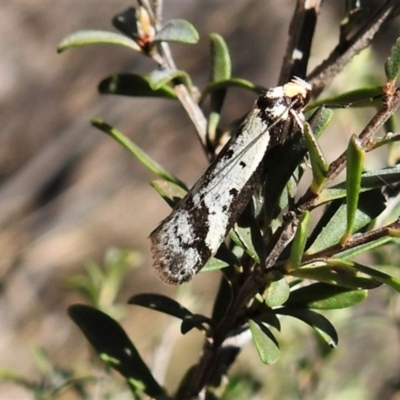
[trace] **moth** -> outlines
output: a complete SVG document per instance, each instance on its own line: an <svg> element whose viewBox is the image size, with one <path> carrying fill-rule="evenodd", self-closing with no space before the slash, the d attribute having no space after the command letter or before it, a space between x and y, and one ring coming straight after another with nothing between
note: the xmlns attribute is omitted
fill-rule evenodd
<svg viewBox="0 0 400 400"><path fill-rule="evenodd" d="M218 250L224 239L247 205L260 179L259 172L269 149L285 140L297 128L303 130L304 117L303 110L310 98L311 86L301 78L295 78L284 85L269 89L257 99L252 109L237 130L201 177L183 199L176 205L171 213L150 235L153 265L161 280L169 284L180 284L190 280Z"/></svg>

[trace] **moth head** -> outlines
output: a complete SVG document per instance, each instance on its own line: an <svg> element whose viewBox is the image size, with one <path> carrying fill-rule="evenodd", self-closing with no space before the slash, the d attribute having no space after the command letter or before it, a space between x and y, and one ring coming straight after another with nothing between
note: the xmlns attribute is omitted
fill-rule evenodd
<svg viewBox="0 0 400 400"><path fill-rule="evenodd" d="M312 88L310 84L302 79L295 76L291 81L282 86L284 96L288 98L293 99L297 98L302 105L302 107L307 104L310 99Z"/></svg>
<svg viewBox="0 0 400 400"><path fill-rule="evenodd" d="M287 119L291 113L290 110L298 111L303 109L305 105L309 100L311 95L311 85L302 79L296 77L284 85L269 89L268 89L266 93L258 99L257 104L258 108L267 116L283 121Z"/></svg>

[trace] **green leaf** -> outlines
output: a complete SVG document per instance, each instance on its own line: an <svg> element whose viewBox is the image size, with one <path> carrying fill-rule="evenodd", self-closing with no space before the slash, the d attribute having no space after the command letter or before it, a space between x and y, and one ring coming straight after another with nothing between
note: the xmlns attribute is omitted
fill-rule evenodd
<svg viewBox="0 0 400 400"><path fill-rule="evenodd" d="M328 345L334 348L338 345L338 338L337 333L335 329L328 319L321 315L310 310L305 308L284 307L276 310L275 311L277 314L291 316L300 320L311 326Z"/></svg>
<svg viewBox="0 0 400 400"><path fill-rule="evenodd" d="M192 24L185 20L181 19L172 19L167 22L155 36L154 38L154 42L160 41L173 42L187 43L192 44L197 43L199 39L199 35L197 31Z"/></svg>
<svg viewBox="0 0 400 400"><path fill-rule="evenodd" d="M217 82L224 79L229 79L231 76L231 62L228 48L223 38L217 34L210 34L210 41L211 63L211 73L210 82ZM210 142L215 144L217 129L220 119L220 114L227 91L225 87L223 89L211 92L210 109L210 114L207 121L207 134Z"/></svg>
<svg viewBox="0 0 400 400"><path fill-rule="evenodd" d="M400 293L400 279L396 278L384 273L365 266L358 263L353 263L354 267L355 268L363 273L368 275L372 277L376 280L391 287Z"/></svg>
<svg viewBox="0 0 400 400"><path fill-rule="evenodd" d="M216 82L231 78L231 61L228 47L222 36L215 34L210 34L210 41L211 63L211 75L210 82Z"/></svg>
<svg viewBox="0 0 400 400"><path fill-rule="evenodd" d="M230 280L223 276L220 283L216 298L214 302L212 314L212 319L215 325L219 325L221 321L225 318L226 313L232 301L233 295L232 288L232 284Z"/></svg>
<svg viewBox="0 0 400 400"><path fill-rule="evenodd" d="M330 108L322 107L312 113L308 112L307 115L307 119L310 124L315 137L318 139L322 134L325 130L329 124L333 116L333 112Z"/></svg>
<svg viewBox="0 0 400 400"><path fill-rule="evenodd" d="M346 152L347 159L346 176L346 185L347 193L346 200L347 218L346 229L341 240L342 244L346 243L354 230L354 226L358 209L358 205L361 186L361 176L363 168L365 156L365 153L358 138L354 135L350 138L350 142Z"/></svg>
<svg viewBox="0 0 400 400"><path fill-rule="evenodd" d="M380 105L382 101L381 98L382 98L383 88L381 85L376 87L364 88L342 93L340 95L331 97L316 101L312 103L306 107L306 111L308 111L322 106L337 107L350 107L354 108L367 107L376 107Z"/></svg>
<svg viewBox="0 0 400 400"><path fill-rule="evenodd" d="M267 171L264 183L265 190L269 194L265 198L264 204L265 216L265 223L267 224L274 218L279 200L284 189L306 154L307 148L305 144L305 140L301 132L297 132L286 140L281 147L275 147L268 158L268 166L274 166ZM316 128L315 134L320 135L329 121L331 112L325 109L320 109L315 111L310 115L308 120L313 130Z"/></svg>
<svg viewBox="0 0 400 400"><path fill-rule="evenodd" d="M288 260L284 265L285 271L290 271L298 268L301 264L302 259L307 240L308 231L310 223L310 211L304 211L299 220L299 224L296 231L291 248L290 256Z"/></svg>
<svg viewBox="0 0 400 400"><path fill-rule="evenodd" d="M310 255L321 251L339 243L345 232L347 221L347 206L338 200L331 203L324 215L320 220L310 238L311 246L307 249L306 254ZM358 208L355 217L353 227L353 232L357 231L369 223L379 215L385 208L385 200L380 190L372 190L367 192L362 193L359 198Z"/></svg>
<svg viewBox="0 0 400 400"><path fill-rule="evenodd" d="M182 198L184 198L188 191L180 186L174 183L164 180L153 180L150 184L156 191L171 207L171 208L175 206Z"/></svg>
<svg viewBox="0 0 400 400"><path fill-rule="evenodd" d="M278 272L269 273L267 279L271 282L270 283L266 290L265 299L265 304L270 307L276 307L282 305L289 297L290 293L290 289L288 284L284 276Z"/></svg>
<svg viewBox="0 0 400 400"><path fill-rule="evenodd" d="M129 47L137 51L141 51L141 50L137 43L133 40L123 35L117 33L105 31L89 30L83 30L70 35L63 39L61 43L58 45L57 50L60 53L70 48L94 44L112 44L124 46Z"/></svg>
<svg viewBox="0 0 400 400"><path fill-rule="evenodd" d="M225 243L222 243L214 257L207 261L205 265L201 270L201 272L218 270L225 268L229 266L240 266L241 264L235 254L227 247Z"/></svg>
<svg viewBox="0 0 400 400"><path fill-rule="evenodd" d="M396 40L396 42L392 48L391 53L385 64L385 73L388 81L394 83L396 80L400 70L400 38Z"/></svg>
<svg viewBox="0 0 400 400"><path fill-rule="evenodd" d="M310 125L306 122L304 125L304 135L309 154L313 176L312 184L311 184L310 188L313 193L319 193L326 180L328 169L328 164L316 139L311 129Z"/></svg>
<svg viewBox="0 0 400 400"><path fill-rule="evenodd" d="M214 325L212 320L209 318L203 315L199 314L193 314L188 316L182 321L181 328L181 333L184 334L188 333L190 331L194 328L196 328L201 331L206 332L209 330L208 328L203 325L206 324L210 326L212 329Z"/></svg>
<svg viewBox="0 0 400 400"><path fill-rule="evenodd" d="M210 259L209 259L202 269L201 268L201 272L208 272L217 270L225 268L229 266L230 264L227 262L214 257Z"/></svg>
<svg viewBox="0 0 400 400"><path fill-rule="evenodd" d="M126 96L137 97L154 97L170 99L176 99L177 97L172 88L168 86L162 86L156 89L151 86L149 78L134 74L123 73L113 75L101 81L98 87L98 91L102 94L109 94Z"/></svg>
<svg viewBox="0 0 400 400"><path fill-rule="evenodd" d="M244 79L236 78L232 78L228 79L222 79L217 82L210 83L203 89L199 103L201 105L209 94L224 89L235 87L244 89L249 90L256 93L260 95L260 94L265 93L266 89L263 87L256 85L251 82Z"/></svg>
<svg viewBox="0 0 400 400"><path fill-rule="evenodd" d="M77 304L69 307L68 312L73 321L77 324L85 336L105 363L119 372L125 377L135 392L139 390L156 399L164 399L168 398L164 390L156 381L145 363L121 326L112 318L100 311L92 307Z"/></svg>
<svg viewBox="0 0 400 400"><path fill-rule="evenodd" d="M333 259L329 260L329 264L320 262L308 265L289 272L289 275L304 279L308 279L342 287L352 289L370 289L378 287L381 285L376 279L372 278L368 275L360 272L340 260Z"/></svg>
<svg viewBox="0 0 400 400"><path fill-rule="evenodd" d="M194 314L174 300L166 296L158 294L148 293L143 293L136 295L132 296L128 301L129 304L137 305L154 310L170 315L183 320L188 317Z"/></svg>
<svg viewBox="0 0 400 400"><path fill-rule="evenodd" d="M395 166L381 169L369 172L364 172L361 177L360 188L360 192L368 191L372 189L386 186L400 182L400 164ZM347 196L346 184L347 183L343 182L330 188L325 189L321 192L319 196L316 204L318 205L337 199L343 198Z"/></svg>
<svg viewBox="0 0 400 400"><path fill-rule="evenodd" d="M99 119L94 119L96 120L92 120L92 125L112 137L134 156L139 162L156 175L165 180L174 183L179 186L185 189L186 187L181 181L171 174L166 171L166 170L153 160L129 139L118 130Z"/></svg>
<svg viewBox="0 0 400 400"><path fill-rule="evenodd" d="M253 340L261 360L264 364L271 365L276 363L279 359L281 354L278 343L276 339L268 328L265 324L259 321L255 320L249 320L249 325Z"/></svg>
<svg viewBox="0 0 400 400"><path fill-rule="evenodd" d="M233 242L241 248L258 264L262 263L266 256L265 251L265 244L258 224L250 209L250 205L239 218L233 229L230 231L229 235Z"/></svg>
<svg viewBox="0 0 400 400"><path fill-rule="evenodd" d="M192 86L192 83L189 75L185 71L168 69L164 68L158 68L160 69L153 70L147 78L149 83L153 90L158 90L170 84L173 80L177 80L182 83L190 90Z"/></svg>
<svg viewBox="0 0 400 400"><path fill-rule="evenodd" d="M335 254L335 258L344 259L344 260L349 259L351 259L360 254L371 251L372 250L392 242L392 237L388 236L386 236L370 242L364 243L360 245L341 252L339 252Z"/></svg>
<svg viewBox="0 0 400 400"><path fill-rule="evenodd" d="M315 283L292 291L288 300L285 304L285 306L289 306L304 307L314 309L337 309L346 308L364 300L368 294L368 290L355 290L331 285L324 283Z"/></svg>

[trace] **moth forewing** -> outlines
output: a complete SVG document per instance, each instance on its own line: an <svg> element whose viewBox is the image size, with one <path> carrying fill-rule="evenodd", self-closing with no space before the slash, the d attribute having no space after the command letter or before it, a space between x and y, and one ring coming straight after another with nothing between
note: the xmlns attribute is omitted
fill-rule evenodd
<svg viewBox="0 0 400 400"><path fill-rule="evenodd" d="M155 268L162 281L171 284L179 284L191 279L217 251L228 232L244 210L259 180L258 175L262 168L263 160L269 148L283 140L288 126L300 125L304 119L302 110L309 97L311 88L305 81L295 78L286 85L270 89L256 101L255 105L242 124L189 192L176 206L171 213L151 234L151 249Z"/></svg>

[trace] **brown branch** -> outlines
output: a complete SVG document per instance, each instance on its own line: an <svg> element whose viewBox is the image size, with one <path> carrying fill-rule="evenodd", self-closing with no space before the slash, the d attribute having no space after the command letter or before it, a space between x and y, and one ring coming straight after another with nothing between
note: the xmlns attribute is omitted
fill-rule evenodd
<svg viewBox="0 0 400 400"><path fill-rule="evenodd" d="M319 95L322 91L333 79L348 63L352 58L364 49L368 47L376 34L393 14L398 6L398 0L388 0L371 16L351 39L343 38L325 61L314 69L309 75L308 79L312 86L314 96Z"/></svg>
<svg viewBox="0 0 400 400"><path fill-rule="evenodd" d="M293 14L289 29L289 37L285 55L284 56L279 79L279 84L282 85L290 80L294 75L302 78L306 76L308 62L310 56L311 46L317 20L317 16L320 6L321 0L298 0L295 10Z"/></svg>
<svg viewBox="0 0 400 400"><path fill-rule="evenodd" d="M390 230L400 230L400 218L394 222L384 227L370 231L360 234L355 235L343 245L338 243L328 248L315 253L309 255L305 254L302 260L304 264L321 260L325 260L337 254L360 246L385 237L389 235Z"/></svg>

